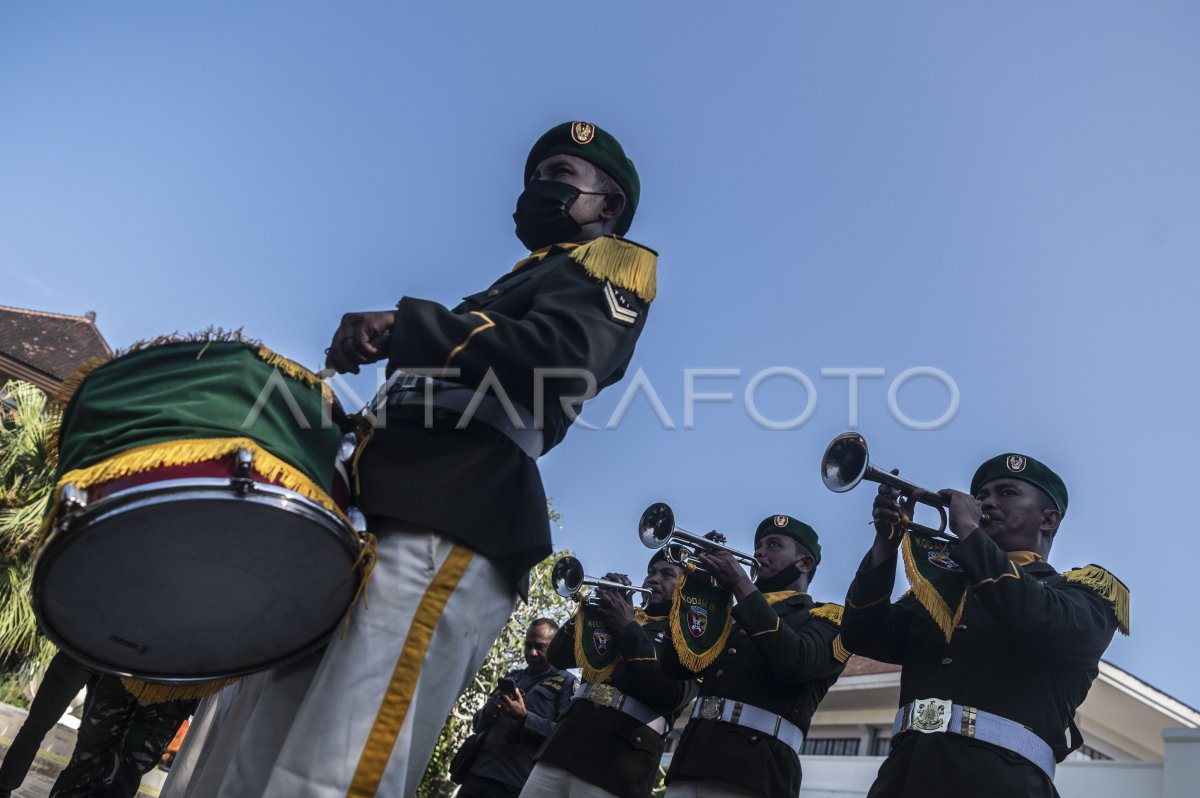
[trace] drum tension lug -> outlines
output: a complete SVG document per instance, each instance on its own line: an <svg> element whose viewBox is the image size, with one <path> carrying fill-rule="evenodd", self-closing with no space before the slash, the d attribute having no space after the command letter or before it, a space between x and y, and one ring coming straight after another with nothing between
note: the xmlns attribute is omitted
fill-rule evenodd
<svg viewBox="0 0 1200 798"><path fill-rule="evenodd" d="M254 483L251 477L253 466L253 453L245 449L238 449L235 455L234 470L234 477L230 482L239 495L243 496L255 488Z"/></svg>
<svg viewBox="0 0 1200 798"><path fill-rule="evenodd" d="M87 507L89 499L87 491L78 487L74 482L63 485L59 492L60 505L61 509L58 520L54 524L57 529L65 529L70 526L73 517Z"/></svg>

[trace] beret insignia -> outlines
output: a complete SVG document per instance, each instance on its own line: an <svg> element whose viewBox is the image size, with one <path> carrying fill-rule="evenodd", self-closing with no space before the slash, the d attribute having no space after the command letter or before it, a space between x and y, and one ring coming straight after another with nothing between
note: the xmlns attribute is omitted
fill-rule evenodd
<svg viewBox="0 0 1200 798"><path fill-rule="evenodd" d="M776 527L783 528L787 526L788 522L788 517L784 515L777 515L773 517L773 522Z"/></svg>
<svg viewBox="0 0 1200 798"><path fill-rule="evenodd" d="M1023 456L1014 454L1009 456L1007 460L1007 467L1011 472L1018 473L1024 471L1028 460Z"/></svg>
<svg viewBox="0 0 1200 798"><path fill-rule="evenodd" d="M571 134L572 140L581 145L586 145L592 142L595 135L595 126L589 123L581 121L572 122L571 129Z"/></svg>

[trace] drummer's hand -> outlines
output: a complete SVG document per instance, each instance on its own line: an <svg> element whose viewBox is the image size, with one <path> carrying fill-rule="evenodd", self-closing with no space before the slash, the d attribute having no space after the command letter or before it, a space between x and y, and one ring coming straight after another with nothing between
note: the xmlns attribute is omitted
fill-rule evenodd
<svg viewBox="0 0 1200 798"><path fill-rule="evenodd" d="M605 589L597 591L598 601L598 612L606 627L613 632L618 632L634 620L634 612L632 602L632 594L626 594L616 589ZM616 573L608 573L603 578L609 581L627 585L632 584L627 575Z"/></svg>
<svg viewBox="0 0 1200 798"><path fill-rule="evenodd" d="M395 311L376 311L378 312L350 313L344 315L327 351L326 367L335 369L339 373L358 373L361 365L377 361L387 356L387 351L373 344L382 334L390 330L395 321Z"/></svg>
<svg viewBox="0 0 1200 798"><path fill-rule="evenodd" d="M503 713L517 720L522 720L526 717L527 712L521 691L517 688L512 696L502 693L497 694L500 702Z"/></svg>

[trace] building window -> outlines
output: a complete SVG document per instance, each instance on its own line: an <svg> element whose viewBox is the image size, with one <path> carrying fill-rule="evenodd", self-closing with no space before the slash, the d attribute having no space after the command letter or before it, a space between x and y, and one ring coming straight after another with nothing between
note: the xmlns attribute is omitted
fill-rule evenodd
<svg viewBox="0 0 1200 798"><path fill-rule="evenodd" d="M885 736L881 736L872 740L871 745L871 755L876 756L889 756L892 746L892 738Z"/></svg>
<svg viewBox="0 0 1200 798"><path fill-rule="evenodd" d="M825 739L806 739L801 753L811 755L846 756L857 756L860 743L859 738L827 738Z"/></svg>
<svg viewBox="0 0 1200 798"><path fill-rule="evenodd" d="M1094 749L1086 745L1082 745L1076 753L1077 757L1090 760L1099 761L1112 761L1112 757Z"/></svg>

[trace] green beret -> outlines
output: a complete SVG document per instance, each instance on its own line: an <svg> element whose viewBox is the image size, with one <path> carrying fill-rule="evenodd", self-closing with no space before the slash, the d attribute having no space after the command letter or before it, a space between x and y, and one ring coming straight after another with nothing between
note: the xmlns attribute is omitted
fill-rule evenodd
<svg viewBox="0 0 1200 798"><path fill-rule="evenodd" d="M818 565L821 559L821 549L816 532L809 525L787 515L775 515L765 519L759 524L755 534L754 540L756 544L763 537L770 534L781 534L791 537L799 542L811 552Z"/></svg>
<svg viewBox="0 0 1200 798"><path fill-rule="evenodd" d="M647 564L647 571L659 561L665 561L670 564L667 558L665 550L666 550L666 545L662 548L656 550L650 559Z"/></svg>
<svg viewBox="0 0 1200 798"><path fill-rule="evenodd" d="M971 483L971 493L976 494L983 485L995 479L1006 478L1020 479L1038 487L1054 501L1060 513L1065 513L1068 502L1068 494L1064 482L1054 471L1035 459L1021 454L1010 453L998 455L986 461L977 469Z"/></svg>
<svg viewBox="0 0 1200 798"><path fill-rule="evenodd" d="M620 144L611 134L588 122L575 121L563 123L552 128L539 138L530 151L524 170L524 183L528 184L535 169L540 162L553 155L564 154L576 156L588 161L602 170L620 186L627 198L627 206L619 225L618 233L622 234L627 231L638 204L640 193L640 180L632 161L626 156Z"/></svg>

